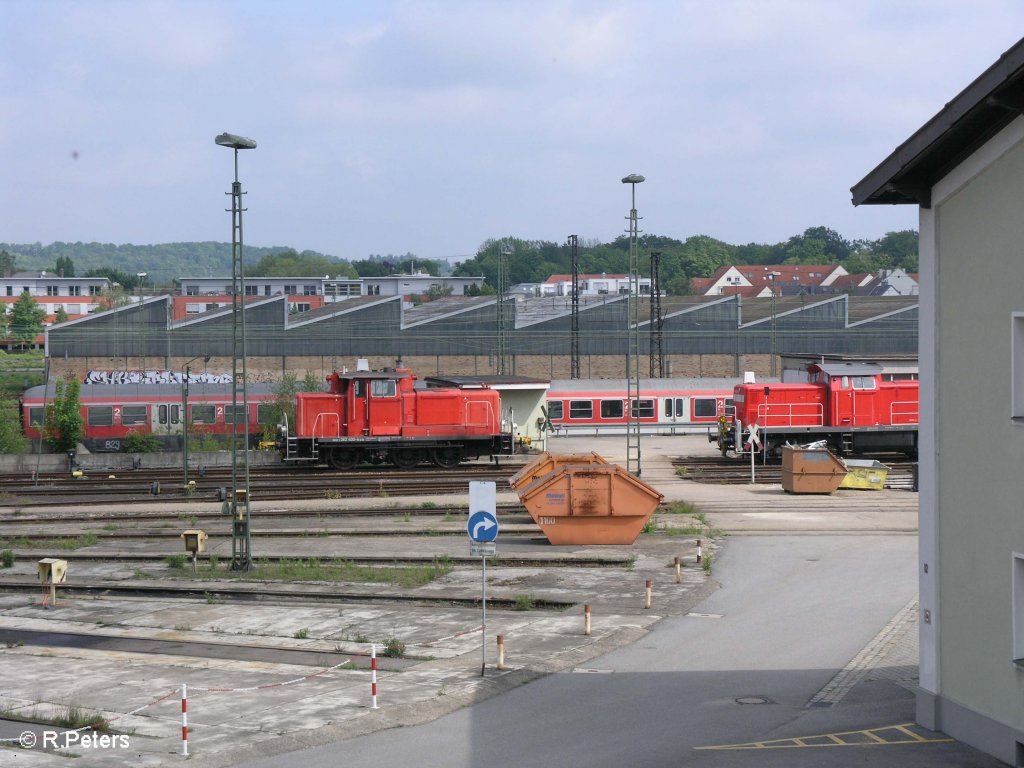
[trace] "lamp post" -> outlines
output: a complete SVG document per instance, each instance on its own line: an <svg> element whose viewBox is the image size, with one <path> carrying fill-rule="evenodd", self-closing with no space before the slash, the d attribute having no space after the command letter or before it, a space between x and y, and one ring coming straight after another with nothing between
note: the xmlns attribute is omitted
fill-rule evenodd
<svg viewBox="0 0 1024 768"><path fill-rule="evenodd" d="M238 177L238 150L256 149L256 142L252 139L228 133L223 133L215 137L215 144L234 150L234 179L231 191L233 273L232 277L232 319L233 343L231 443L232 447L232 492L230 501L225 505L225 511L230 513L232 518L232 571L252 571L249 484L249 450L246 341L244 304L245 291L242 224L242 189ZM238 441L239 395L242 403L244 444L243 449L243 480L240 488L238 474Z"/></svg>
<svg viewBox="0 0 1024 768"><path fill-rule="evenodd" d="M638 217L635 202L636 185L645 181L645 176L634 173L621 179L622 183L631 185L631 207L629 219L629 282L627 298L627 343L626 366L627 390L627 470L639 477L641 473L640 427L639 344L639 276L638 251Z"/></svg>
<svg viewBox="0 0 1024 768"><path fill-rule="evenodd" d="M773 271L765 275L771 284L770 335L770 374L773 378L776 374L776 357L777 345L776 322L776 285L775 278L781 276L781 272Z"/></svg>
<svg viewBox="0 0 1024 768"><path fill-rule="evenodd" d="M183 425L182 442L183 464L183 487L185 495L189 493L188 464L188 440L189 436L188 432L190 424L188 417L188 400L190 369L190 364L201 357L204 359L204 363L209 361L210 356L195 356L182 366L182 421Z"/></svg>
<svg viewBox="0 0 1024 768"><path fill-rule="evenodd" d="M144 298L144 284L148 274L147 272L139 272L137 273L139 292L139 297L140 303Z"/></svg>

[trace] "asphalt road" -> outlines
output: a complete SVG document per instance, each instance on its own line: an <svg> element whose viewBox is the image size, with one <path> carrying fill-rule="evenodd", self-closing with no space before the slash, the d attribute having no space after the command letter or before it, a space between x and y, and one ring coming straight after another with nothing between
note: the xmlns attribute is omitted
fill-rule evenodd
<svg viewBox="0 0 1024 768"><path fill-rule="evenodd" d="M381 732L268 760L246 763L249 768L297 764L309 768L343 765L354 768L400 765L443 768L587 766L888 766L1000 766L998 762L957 743L914 727L905 732L887 727L913 722L913 694L887 680L861 682L828 708L808 706L810 700L916 596L916 537L904 535L827 536L731 537L714 569L721 588L688 616L666 619L639 642L591 661L585 669L553 675L422 726ZM745 749L705 749L775 740L777 744ZM848 735L793 743L780 740L837 733Z"/></svg>

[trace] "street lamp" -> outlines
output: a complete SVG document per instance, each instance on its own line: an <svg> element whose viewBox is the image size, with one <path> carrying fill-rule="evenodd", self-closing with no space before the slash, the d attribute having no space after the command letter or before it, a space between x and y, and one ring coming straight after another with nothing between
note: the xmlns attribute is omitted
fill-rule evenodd
<svg viewBox="0 0 1024 768"><path fill-rule="evenodd" d="M188 398L190 371L190 364L201 357L204 359L204 363L208 363L210 359L209 355L204 356L200 355L192 358L182 366L182 417L183 429L182 442L183 464L183 488L185 494L190 495L188 475L188 432L190 423L188 417Z"/></svg>
<svg viewBox="0 0 1024 768"><path fill-rule="evenodd" d="M138 272L137 274L139 289L139 294L140 302L144 297L144 284L148 274L147 272Z"/></svg>
<svg viewBox="0 0 1024 768"><path fill-rule="evenodd" d="M249 481L249 425L248 410L246 340L244 302L245 292L242 223L242 189L238 177L238 150L256 149L256 142L252 139L228 133L223 133L215 137L215 144L234 150L234 180L231 191L232 203L232 319L233 341L231 444L232 448L232 497L224 509L232 515L232 571L250 571L253 567L251 551ZM243 486L239 487L237 464L239 407L237 402L241 393L244 442L243 451ZM241 376L239 376L239 361L241 365Z"/></svg>
<svg viewBox="0 0 1024 768"><path fill-rule="evenodd" d="M777 271L767 272L766 277L771 282L770 339L770 374L773 378L776 374L776 357L777 345L776 322L776 297L775 278L780 277L782 273Z"/></svg>

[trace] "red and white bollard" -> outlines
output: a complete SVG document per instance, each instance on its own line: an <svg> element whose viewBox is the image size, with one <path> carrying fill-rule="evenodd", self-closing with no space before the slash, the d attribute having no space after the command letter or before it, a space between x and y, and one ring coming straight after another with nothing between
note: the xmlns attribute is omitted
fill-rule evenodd
<svg viewBox="0 0 1024 768"><path fill-rule="evenodd" d="M674 557L675 574L676 582L677 584L682 583L681 560L681 557Z"/></svg>
<svg viewBox="0 0 1024 768"><path fill-rule="evenodd" d="M188 756L188 736L187 713L187 685L182 682L181 689L181 714L182 736L182 756Z"/></svg>
<svg viewBox="0 0 1024 768"><path fill-rule="evenodd" d="M585 618L584 627L585 635L587 636L591 635L591 604L584 604L584 620Z"/></svg>
<svg viewBox="0 0 1024 768"><path fill-rule="evenodd" d="M651 609L652 599L652 580L646 580L645 585L645 600L644 609Z"/></svg>
<svg viewBox="0 0 1024 768"><path fill-rule="evenodd" d="M702 543L699 538L696 542L696 560L697 564L702 564Z"/></svg>
<svg viewBox="0 0 1024 768"><path fill-rule="evenodd" d="M496 637L498 656L497 667L498 670L505 670L505 652L504 635L498 634Z"/></svg>
<svg viewBox="0 0 1024 768"><path fill-rule="evenodd" d="M377 662L375 644L371 643L371 698L372 700L371 709L378 709L377 698Z"/></svg>

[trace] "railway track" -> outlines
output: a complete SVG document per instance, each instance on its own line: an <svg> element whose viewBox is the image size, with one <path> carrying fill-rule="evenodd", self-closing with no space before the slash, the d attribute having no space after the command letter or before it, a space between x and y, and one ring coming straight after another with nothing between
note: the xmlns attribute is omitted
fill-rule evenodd
<svg viewBox="0 0 1024 768"><path fill-rule="evenodd" d="M181 472L130 470L126 473L66 474L34 478L5 476L0 477L0 505L24 507L45 506L92 505L149 500L157 497L174 499L183 503L221 501L226 497L231 481L230 469L198 478L193 492L187 493L181 481ZM381 472L311 472L307 470L275 470L271 472L250 472L250 498L262 501L283 501L308 499L438 495L466 492L469 480L489 480L501 485L506 483L518 467L462 467L455 471L434 469Z"/></svg>
<svg viewBox="0 0 1024 768"><path fill-rule="evenodd" d="M711 484L748 484L751 480L751 470L749 460L719 457L693 456L672 458L672 465L681 477L695 482ZM876 458L889 468L884 488L896 490L913 490L914 463L905 459L893 460L892 456L865 457ZM776 484L782 482L782 473L781 460L770 460L766 464L758 459L755 463L755 476L757 483Z"/></svg>

